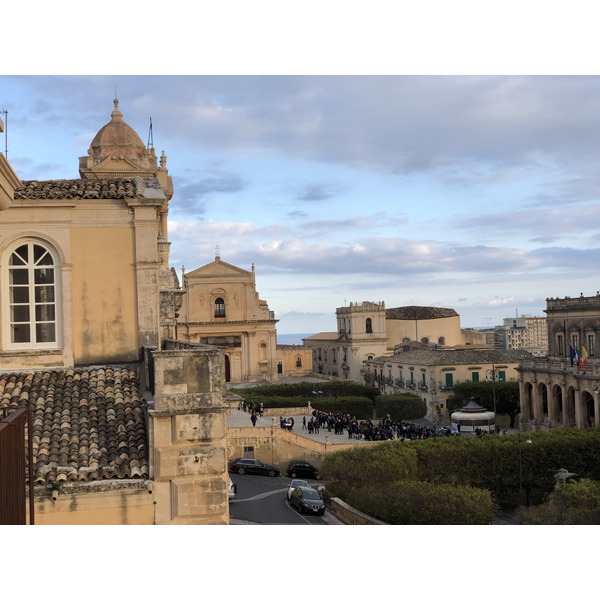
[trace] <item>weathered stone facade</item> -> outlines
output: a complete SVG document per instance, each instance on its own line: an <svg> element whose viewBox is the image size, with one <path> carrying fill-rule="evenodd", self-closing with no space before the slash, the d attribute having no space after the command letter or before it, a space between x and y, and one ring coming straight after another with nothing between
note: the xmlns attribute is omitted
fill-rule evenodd
<svg viewBox="0 0 600 600"><path fill-rule="evenodd" d="M554 427L583 427L600 425L600 361L597 354L597 341L600 334L600 292L596 296L558 299L552 298L547 299L548 357L523 361L519 365L521 412L521 427L525 429L536 429ZM576 356L571 361L571 349L580 353L580 360Z"/></svg>

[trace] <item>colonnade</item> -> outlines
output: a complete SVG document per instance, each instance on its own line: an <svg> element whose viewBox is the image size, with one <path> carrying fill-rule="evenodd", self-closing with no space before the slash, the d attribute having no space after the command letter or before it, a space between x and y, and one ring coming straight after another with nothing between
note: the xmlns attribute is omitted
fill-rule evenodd
<svg viewBox="0 0 600 600"><path fill-rule="evenodd" d="M526 375L519 380L520 388L521 422L530 424L536 429L543 427L577 427L600 426L600 402L598 386L592 381L584 380L571 376L553 378L551 375L540 381L535 377L530 377Z"/></svg>

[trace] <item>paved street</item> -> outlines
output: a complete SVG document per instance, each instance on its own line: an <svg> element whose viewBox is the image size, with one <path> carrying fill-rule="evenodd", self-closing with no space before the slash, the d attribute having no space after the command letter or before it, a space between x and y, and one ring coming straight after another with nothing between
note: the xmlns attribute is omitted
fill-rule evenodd
<svg viewBox="0 0 600 600"><path fill-rule="evenodd" d="M300 514L298 510L290 505L286 499L286 494L291 478L284 476L273 478L264 476L230 473L231 480L237 485L238 493L236 498L230 501L230 516L232 525L260 524L283 525L315 525L342 524L328 511L322 516L316 516ZM323 482L309 480L309 486L316 488L324 483Z"/></svg>

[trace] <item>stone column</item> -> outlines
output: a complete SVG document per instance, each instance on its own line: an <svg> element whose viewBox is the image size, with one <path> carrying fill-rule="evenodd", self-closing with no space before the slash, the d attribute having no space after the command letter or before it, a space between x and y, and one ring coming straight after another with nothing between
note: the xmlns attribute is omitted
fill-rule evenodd
<svg viewBox="0 0 600 600"><path fill-rule="evenodd" d="M224 354L218 348L153 352L155 390L153 406L149 409L150 469L154 478L155 524L228 524L229 518L227 483L226 434L226 416L228 409L224 379Z"/></svg>
<svg viewBox="0 0 600 600"><path fill-rule="evenodd" d="M548 418L550 426L556 426L556 414L557 410L556 403L553 397L552 392L552 381L546 381L546 386L548 406Z"/></svg>
<svg viewBox="0 0 600 600"><path fill-rule="evenodd" d="M575 391L574 395L575 413L575 423L576 427L580 428L584 428L584 414L581 397L581 392L579 386L577 386L574 391Z"/></svg>
<svg viewBox="0 0 600 600"><path fill-rule="evenodd" d="M520 374L519 379L519 387L520 409L520 413L521 429L524 424L529 421L530 411L529 400L528 396L525 392L525 382Z"/></svg>

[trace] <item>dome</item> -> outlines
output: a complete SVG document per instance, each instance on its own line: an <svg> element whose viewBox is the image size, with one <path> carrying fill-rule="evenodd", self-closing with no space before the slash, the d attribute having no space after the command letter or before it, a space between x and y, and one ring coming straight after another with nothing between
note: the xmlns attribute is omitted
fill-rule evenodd
<svg viewBox="0 0 600 600"><path fill-rule="evenodd" d="M115 152L120 152L123 156L137 161L144 159L147 153L146 147L136 132L128 125L124 122L122 113L118 108L119 101L115 98L114 103L114 109L111 115L111 121L102 127L95 136L90 146L88 153L95 161L101 160L109 156Z"/></svg>

